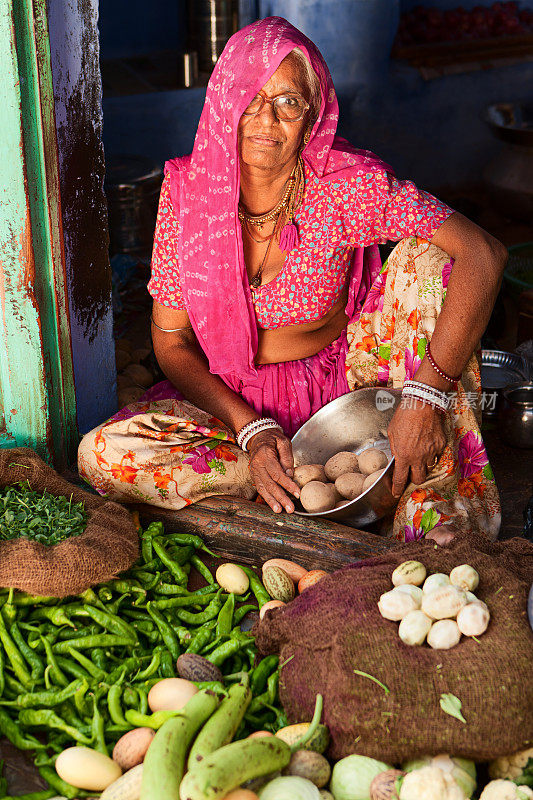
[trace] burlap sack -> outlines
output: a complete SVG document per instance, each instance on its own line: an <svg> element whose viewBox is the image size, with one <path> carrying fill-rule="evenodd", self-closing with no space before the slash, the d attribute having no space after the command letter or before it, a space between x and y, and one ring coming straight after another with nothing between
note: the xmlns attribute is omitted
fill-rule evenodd
<svg viewBox="0 0 533 800"><path fill-rule="evenodd" d="M385 555L349 566L321 580L284 609L272 610L255 628L259 650L264 654L279 651L282 663L290 659L282 669L280 684L281 700L292 723L311 718L317 692L324 696L324 717L332 736L330 755L336 760L354 752L393 763L428 754L446 753L482 761L517 751L533 741L533 634L528 623L526 609L527 594L533 578L533 545L520 538L496 544L476 535L467 541L457 540L444 549L427 542L405 544ZM378 596L392 588L391 574L395 567L408 558L422 561L429 572L450 572L453 567L467 562L476 568L482 578L476 594L487 603L492 616L489 629L478 641L464 637L454 649L433 651L429 646L408 647L398 638L398 623L382 619L377 607ZM441 711L439 700L445 692L460 698L466 724ZM388 692L367 677L354 674L354 670L362 671L384 683Z"/></svg>
<svg viewBox="0 0 533 800"><path fill-rule="evenodd" d="M130 513L126 508L89 493L63 479L30 448L0 449L0 487L28 480L33 490L46 491L54 495L72 496L74 502L83 501L88 515L87 527L83 533L50 547L23 538L0 542L0 586L17 588L28 593L61 597L82 592L90 586L110 579L129 567L136 559L139 551L138 534Z"/></svg>

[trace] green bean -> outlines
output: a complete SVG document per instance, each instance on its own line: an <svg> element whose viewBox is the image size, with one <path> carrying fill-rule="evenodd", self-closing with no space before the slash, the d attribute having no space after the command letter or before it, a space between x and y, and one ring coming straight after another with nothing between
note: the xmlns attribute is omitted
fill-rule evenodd
<svg viewBox="0 0 533 800"><path fill-rule="evenodd" d="M241 567L248 577L250 582L250 587L257 601L260 609L267 601L268 603L271 599L269 595L258 576L249 567L241 566Z"/></svg>
<svg viewBox="0 0 533 800"><path fill-rule="evenodd" d="M160 539L154 538L152 543L154 549L158 556L174 578L176 582L180 585L186 586L187 582L187 577L180 564L173 560L167 551L163 543Z"/></svg>
<svg viewBox="0 0 533 800"><path fill-rule="evenodd" d="M33 682L30 674L27 669L21 654L7 630L2 616L0 613L0 640L4 648L6 654L10 662L16 677L25 687L29 688Z"/></svg>
<svg viewBox="0 0 533 800"><path fill-rule="evenodd" d="M43 709L36 710L34 709L24 709L20 711L19 720L21 724L30 727L36 727L43 726L62 731L70 735L70 737L81 744L87 745L91 745L91 738L86 736L76 727L70 725L52 711Z"/></svg>
<svg viewBox="0 0 533 800"><path fill-rule="evenodd" d="M190 560L192 565L206 581L207 581L208 585L212 585L216 582L210 570L201 560L197 555L192 555Z"/></svg>
<svg viewBox="0 0 533 800"><path fill-rule="evenodd" d="M180 651L177 637L174 631L158 609L153 607L151 602L147 602L147 608L148 612L157 626L163 640L174 661L176 661L179 655Z"/></svg>

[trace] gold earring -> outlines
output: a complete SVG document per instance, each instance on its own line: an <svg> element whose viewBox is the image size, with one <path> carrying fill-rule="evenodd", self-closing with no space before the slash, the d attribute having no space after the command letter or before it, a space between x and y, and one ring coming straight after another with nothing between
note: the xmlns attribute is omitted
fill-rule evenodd
<svg viewBox="0 0 533 800"><path fill-rule="evenodd" d="M311 129L308 128L305 133L303 137L303 142L305 147L307 145L310 139L311 135Z"/></svg>

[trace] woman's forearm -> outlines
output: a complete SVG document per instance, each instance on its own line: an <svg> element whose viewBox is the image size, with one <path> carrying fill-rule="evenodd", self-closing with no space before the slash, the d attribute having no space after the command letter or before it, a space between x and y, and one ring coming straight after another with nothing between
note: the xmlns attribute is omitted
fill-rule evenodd
<svg viewBox="0 0 533 800"><path fill-rule="evenodd" d="M483 231L484 236L475 241L470 241L456 254L441 312L437 320L431 342L431 354L440 367L450 376L460 375L478 344L487 325L500 287L508 251L498 242ZM425 357L415 377L424 383L426 379L439 389L449 389L450 384L438 375ZM448 252L453 252L453 248L447 249L441 245Z"/></svg>
<svg viewBox="0 0 533 800"><path fill-rule="evenodd" d="M210 373L207 360L194 340L192 335L175 337L172 344L162 343L155 333L154 338L154 348L159 365L166 376L188 401L220 420L235 433L245 425L259 416L241 397L234 392L217 376Z"/></svg>

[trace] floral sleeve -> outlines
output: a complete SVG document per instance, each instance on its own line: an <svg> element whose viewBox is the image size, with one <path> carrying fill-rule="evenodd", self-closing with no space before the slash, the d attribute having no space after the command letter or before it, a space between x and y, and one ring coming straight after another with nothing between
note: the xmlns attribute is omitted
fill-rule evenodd
<svg viewBox="0 0 533 800"><path fill-rule="evenodd" d="M156 302L178 310L185 309L179 278L179 266L176 253L176 247L178 232L178 221L173 209L170 193L170 182L168 174L163 181L160 195L151 264L151 277L147 287L150 294Z"/></svg>
<svg viewBox="0 0 533 800"><path fill-rule="evenodd" d="M400 181L393 175L383 170L360 176L350 178L343 197L344 203L343 213L346 231L351 245L356 247L367 246L376 242L397 241L410 236L417 236L422 239L430 240L442 223L453 213L453 209L427 192L417 188L413 182L405 180Z"/></svg>

